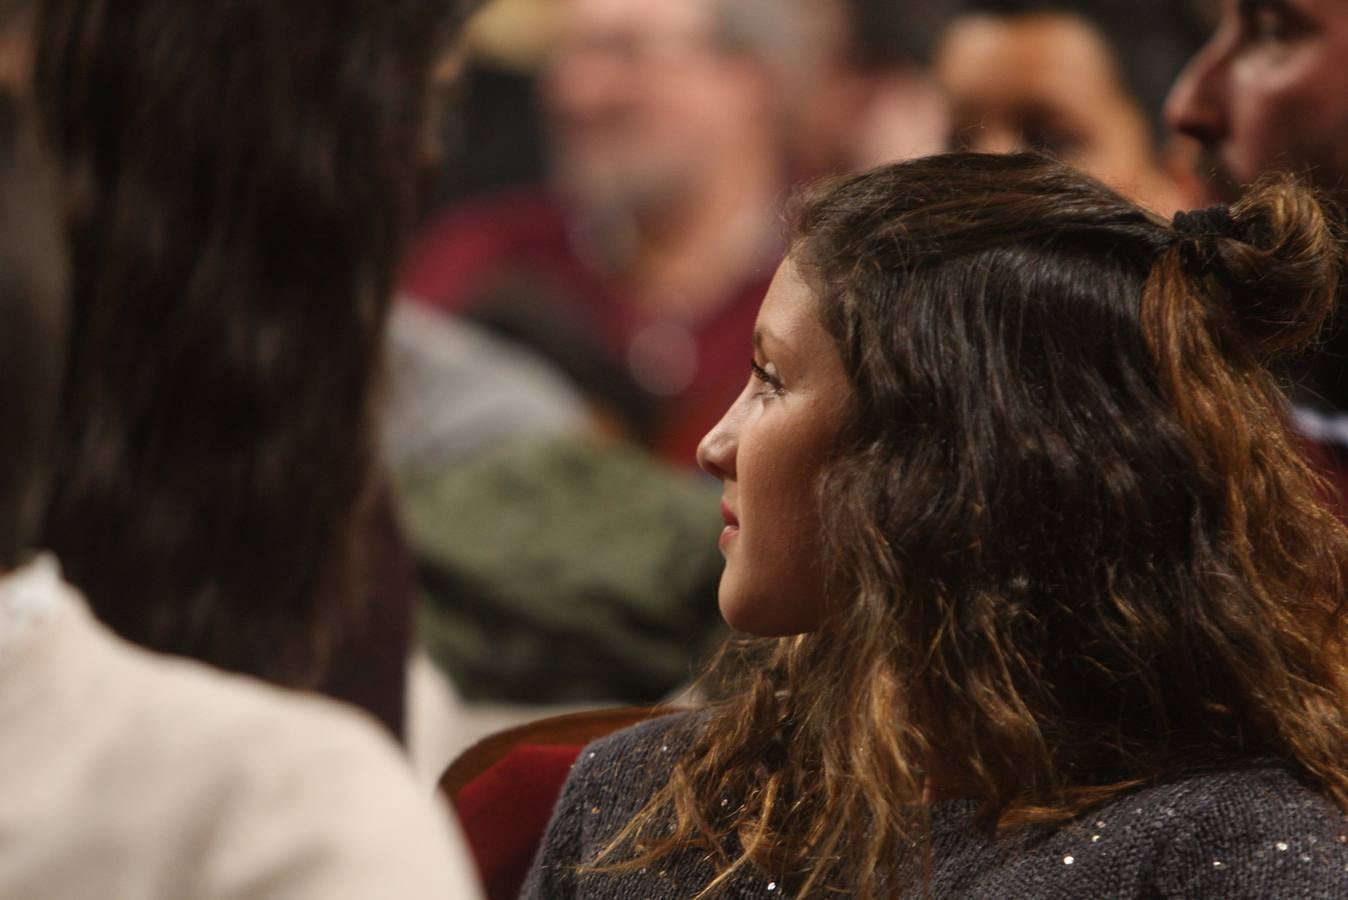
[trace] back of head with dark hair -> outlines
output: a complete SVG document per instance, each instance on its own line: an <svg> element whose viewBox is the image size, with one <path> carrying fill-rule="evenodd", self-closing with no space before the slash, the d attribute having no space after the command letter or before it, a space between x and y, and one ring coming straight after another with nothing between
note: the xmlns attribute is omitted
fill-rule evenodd
<svg viewBox="0 0 1348 900"><path fill-rule="evenodd" d="M748 685L716 710L665 788L625 834L646 846L637 866L688 844L716 852L744 834L754 837L741 858L722 863L800 874L800 895L832 889L874 897L872 874L924 846L924 806L932 795L978 798L986 827L1059 823L1138 785L1176 777L1187 769L1261 756L1286 760L1348 811L1348 645L1344 598L1348 538L1286 426L1285 398L1265 363L1312 340L1334 305L1344 247L1315 197L1288 182L1264 185L1231 210L1179 231L1087 176L1034 155L948 154L885 167L829 185L806 198L791 256L813 291L853 389L847 420L818 484L834 614L817 633L737 648L730 658L754 660Z"/></svg>
<svg viewBox="0 0 1348 900"><path fill-rule="evenodd" d="M413 212L416 166L426 133L430 68L458 6L442 0L351 0L306 5L256 0L45 0L36 13L35 93L49 143L60 170L74 267L72 338L47 540L103 619L125 635L150 646L293 683L313 675L324 625L330 632L351 600L361 562L353 541L371 471L375 376L402 238Z"/></svg>
<svg viewBox="0 0 1348 900"><path fill-rule="evenodd" d="M0 92L0 571L17 565L24 553L37 548L63 369L67 316L66 269L53 184L45 160L41 157L30 117L11 94Z"/></svg>

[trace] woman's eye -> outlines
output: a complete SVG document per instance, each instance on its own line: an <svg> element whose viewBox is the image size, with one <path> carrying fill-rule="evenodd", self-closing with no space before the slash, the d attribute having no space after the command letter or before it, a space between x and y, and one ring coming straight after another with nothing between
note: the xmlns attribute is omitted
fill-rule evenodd
<svg viewBox="0 0 1348 900"><path fill-rule="evenodd" d="M750 365L753 378L761 384L763 389L759 392L760 396L766 395L777 396L783 392L783 386L781 380L773 373L768 371L765 367L761 366L755 361L751 360Z"/></svg>

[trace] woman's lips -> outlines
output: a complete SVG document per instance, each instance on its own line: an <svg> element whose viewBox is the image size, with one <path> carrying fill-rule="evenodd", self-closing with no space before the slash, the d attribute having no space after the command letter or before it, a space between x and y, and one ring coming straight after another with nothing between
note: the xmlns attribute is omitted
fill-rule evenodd
<svg viewBox="0 0 1348 900"><path fill-rule="evenodd" d="M724 501L721 502L721 514L726 527L723 529L718 542L719 547L724 551L729 541L735 537L739 531L739 523L737 518Z"/></svg>
<svg viewBox="0 0 1348 900"><path fill-rule="evenodd" d="M739 524L737 517L731 510L724 500L720 503L720 509L723 520L727 527L731 527L738 528Z"/></svg>

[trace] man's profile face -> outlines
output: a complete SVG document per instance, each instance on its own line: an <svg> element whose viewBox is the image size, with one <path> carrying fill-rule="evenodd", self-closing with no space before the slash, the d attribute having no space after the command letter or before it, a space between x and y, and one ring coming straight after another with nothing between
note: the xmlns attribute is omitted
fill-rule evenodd
<svg viewBox="0 0 1348 900"><path fill-rule="evenodd" d="M1205 150L1199 168L1213 200L1230 202L1262 173L1276 170L1305 174L1313 184L1341 195L1348 186L1348 0L1224 0L1218 29L1178 78L1167 105L1167 119L1173 128L1198 140Z"/></svg>

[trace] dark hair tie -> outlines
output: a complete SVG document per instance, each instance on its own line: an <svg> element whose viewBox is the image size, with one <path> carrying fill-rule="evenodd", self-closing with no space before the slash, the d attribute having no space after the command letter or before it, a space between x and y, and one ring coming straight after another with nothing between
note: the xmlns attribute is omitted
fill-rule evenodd
<svg viewBox="0 0 1348 900"><path fill-rule="evenodd" d="M1181 242L1181 257L1183 265L1193 276L1202 277L1212 274L1217 257L1216 238L1245 240L1244 228L1232 218L1228 206L1218 205L1203 209L1176 213L1172 221L1175 241Z"/></svg>
<svg viewBox="0 0 1348 900"><path fill-rule="evenodd" d="M1179 237L1218 237L1240 239L1242 230L1237 222L1231 216L1229 206L1218 205L1203 209L1176 213L1172 221L1172 226Z"/></svg>

